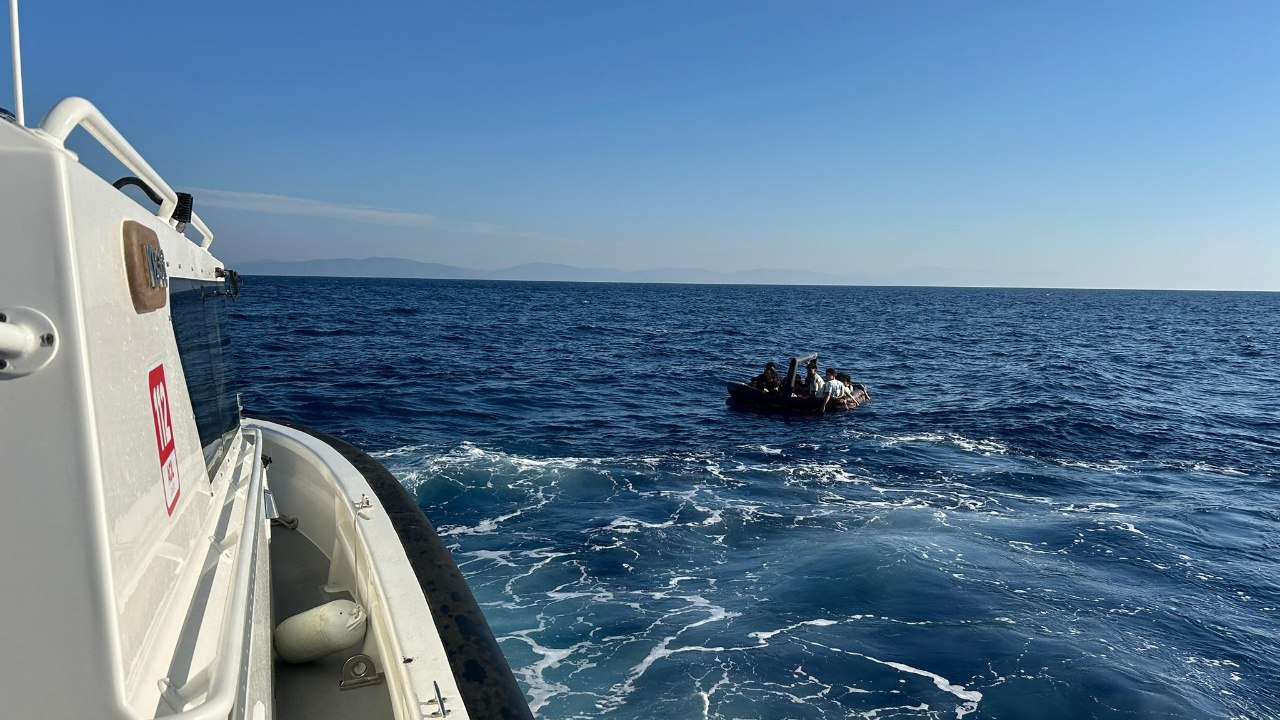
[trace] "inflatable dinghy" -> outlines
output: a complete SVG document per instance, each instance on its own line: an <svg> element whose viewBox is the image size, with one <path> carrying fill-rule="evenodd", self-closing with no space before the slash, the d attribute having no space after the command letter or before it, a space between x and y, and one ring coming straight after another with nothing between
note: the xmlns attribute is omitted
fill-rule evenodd
<svg viewBox="0 0 1280 720"><path fill-rule="evenodd" d="M850 411L871 401L865 384L855 382L850 384L851 390L844 397L828 401L825 397L807 397L791 392L767 392L747 383L731 382L727 384L729 396L725 402L732 407L753 410L810 413ZM798 370L801 364L817 358L816 353L790 358L787 374L782 381L782 388L795 388Z"/></svg>

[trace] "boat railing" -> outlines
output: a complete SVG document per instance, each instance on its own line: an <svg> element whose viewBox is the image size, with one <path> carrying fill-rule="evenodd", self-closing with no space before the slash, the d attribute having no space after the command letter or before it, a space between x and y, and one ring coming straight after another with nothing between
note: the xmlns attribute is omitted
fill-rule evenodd
<svg viewBox="0 0 1280 720"><path fill-rule="evenodd" d="M247 661L244 645L251 632L250 598L254 590L252 583L255 553L261 524L261 504L263 493L262 431L256 428L245 430L245 435L252 435L254 445L251 476L248 484L243 523L239 531L231 591L227 598L214 659L203 669L188 678L182 686L174 686L167 678L161 681L162 695L177 713L165 716L167 720L225 720L233 710L239 692L240 662ZM198 705L185 711L181 708L207 691L206 698Z"/></svg>
<svg viewBox="0 0 1280 720"><path fill-rule="evenodd" d="M62 100L53 107L40 123L35 131L59 148L65 148L65 141L76 127L82 127L128 169L144 181L161 196L161 203L156 216L172 226L177 225L172 217L178 205L178 195L164 179L146 161L92 103L81 97L70 97ZM200 246L206 250L212 243L213 235L205 223L193 212L189 223L202 235Z"/></svg>

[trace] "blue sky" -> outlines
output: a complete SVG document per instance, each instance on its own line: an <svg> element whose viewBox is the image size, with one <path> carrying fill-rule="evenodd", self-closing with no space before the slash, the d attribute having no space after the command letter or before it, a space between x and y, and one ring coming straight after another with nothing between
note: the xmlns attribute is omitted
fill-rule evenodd
<svg viewBox="0 0 1280 720"><path fill-rule="evenodd" d="M33 124L62 95L82 95L94 101L176 187L196 190L197 208L219 235L213 249L227 262L388 255L481 268L540 261L625 269L678 265L728 271L773 266L886 276L922 267L946 268L983 283L1099 287L1280 289L1280 2L1098 2L845 2L185 3L26 2L22 4L28 119ZM86 162L104 163L81 137Z"/></svg>

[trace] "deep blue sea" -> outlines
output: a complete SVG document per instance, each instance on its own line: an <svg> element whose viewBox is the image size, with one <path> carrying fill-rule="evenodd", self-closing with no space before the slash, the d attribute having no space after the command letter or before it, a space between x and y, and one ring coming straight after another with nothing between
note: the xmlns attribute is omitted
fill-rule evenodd
<svg viewBox="0 0 1280 720"><path fill-rule="evenodd" d="M250 277L232 313L237 372L249 413L295 419L365 447L402 479L453 550L539 718L1260 718L1280 716L1280 294L966 289L636 285ZM806 350L866 383L875 402L854 412L812 417L765 416L729 409L724 384Z"/></svg>

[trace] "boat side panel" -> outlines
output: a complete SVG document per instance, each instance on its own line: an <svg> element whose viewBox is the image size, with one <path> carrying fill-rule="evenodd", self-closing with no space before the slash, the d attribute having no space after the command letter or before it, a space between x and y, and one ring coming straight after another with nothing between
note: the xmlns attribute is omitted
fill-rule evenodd
<svg viewBox="0 0 1280 720"><path fill-rule="evenodd" d="M171 323L168 305L156 311L138 313L133 306L124 263L123 222L130 219L154 230L164 244L187 243L176 232L80 164L70 164L67 180L85 331L85 347L97 425L112 576L122 656L130 695L151 693L159 678L138 675L165 642L151 648L151 633L169 611L185 613L188 604L173 595L191 588L175 587L174 578L185 575L187 563L203 561L210 520L220 507L209 479ZM152 376L161 367L177 465L176 491L166 492L153 410L160 401L153 397Z"/></svg>
<svg viewBox="0 0 1280 720"><path fill-rule="evenodd" d="M0 307L26 306L42 311L56 326L56 354L46 368L25 377L0 381L0 436L5 440L0 475L7 499L0 508L0 577L6 578L5 612L0 614L0 687L6 717L125 717L106 544L93 414L89 410L92 395L77 284L77 249L72 242L65 191L68 156L55 152L23 130L0 121L0 211L5 233L0 259Z"/></svg>

